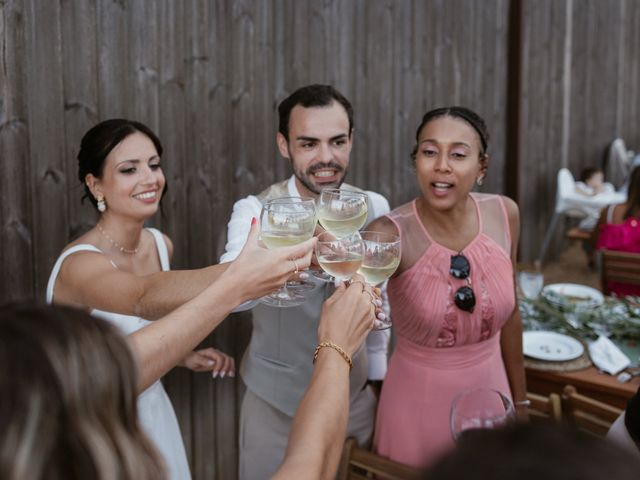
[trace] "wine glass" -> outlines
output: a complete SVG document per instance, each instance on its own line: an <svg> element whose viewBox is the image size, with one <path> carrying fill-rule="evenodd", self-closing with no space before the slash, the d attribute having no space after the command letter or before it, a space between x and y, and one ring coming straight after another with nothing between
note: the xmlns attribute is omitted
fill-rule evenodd
<svg viewBox="0 0 640 480"><path fill-rule="evenodd" d="M366 221L368 211L366 194L350 190L343 190L335 188L326 188L322 190L317 202L318 218L320 223L325 230L331 232L337 237L342 237L350 235L360 229ZM326 272L320 271L313 271L312 274L315 278L325 282L333 282L334 278Z"/></svg>
<svg viewBox="0 0 640 480"><path fill-rule="evenodd" d="M322 189L318 202L318 219L323 228L337 237L345 237L350 235L362 228L366 221L368 211L366 194L359 192L332 188L332 189Z"/></svg>
<svg viewBox="0 0 640 480"><path fill-rule="evenodd" d="M358 271L369 285L375 286L384 282L395 272L399 265L401 256L401 248L400 239L398 235L381 232L367 231L361 231L360 235L363 241L364 249L363 261ZM383 320L375 319L374 326L374 330L383 330L391 327L391 318Z"/></svg>
<svg viewBox="0 0 640 480"><path fill-rule="evenodd" d="M544 277L541 272L533 271L521 271L518 275L519 286L525 298L532 300L538 298L539 295L544 285Z"/></svg>
<svg viewBox="0 0 640 480"><path fill-rule="evenodd" d="M316 224L315 202L312 198L292 197L281 197L269 201L263 205L260 219L261 225L261 240L269 249L295 245L304 242L313 236ZM304 303L305 299L301 294L303 289L288 289L286 284L277 291L260 299L261 302L274 307L292 307Z"/></svg>
<svg viewBox="0 0 640 480"><path fill-rule="evenodd" d="M330 232L324 232L318 235L315 250L317 260L324 271L332 275L338 281L344 281L349 280L362 264L364 247L362 239L358 231L356 231L348 236L340 238Z"/></svg>
<svg viewBox="0 0 640 480"><path fill-rule="evenodd" d="M509 398L499 391L485 388L478 388L465 391L457 395L452 402L450 413L450 426L453 438L458 441L466 434L473 430L498 428L506 426L515 421L515 410Z"/></svg>

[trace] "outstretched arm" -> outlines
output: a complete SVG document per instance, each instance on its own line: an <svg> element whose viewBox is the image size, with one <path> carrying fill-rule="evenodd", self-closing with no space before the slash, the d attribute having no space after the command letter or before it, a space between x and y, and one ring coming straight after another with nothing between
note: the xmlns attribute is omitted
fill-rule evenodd
<svg viewBox="0 0 640 480"><path fill-rule="evenodd" d="M284 460L273 478L282 480L303 478L314 479L334 479L339 460L347 425L349 406L349 364L337 349L323 346L319 351L311 382L295 415ZM318 333L319 342L331 342L339 346L350 356L355 353L372 327L375 313L375 309L372 300L371 287L367 286L363 292L362 283L353 283L347 288L343 285L339 286L336 291L324 304ZM353 279L363 281L362 277L357 276Z"/></svg>
<svg viewBox="0 0 640 480"><path fill-rule="evenodd" d="M290 259L295 259L299 268L305 268L309 265L312 251L315 242L313 238L296 246L280 248L268 251L258 244L259 229L255 224L251 229L247 243L239 257L231 263L219 279L210 285L194 298L162 318L133 333L129 337L139 368L139 389L143 390L179 363L218 325L222 322L235 306L249 299L265 295L279 288L293 272L294 266Z"/></svg>

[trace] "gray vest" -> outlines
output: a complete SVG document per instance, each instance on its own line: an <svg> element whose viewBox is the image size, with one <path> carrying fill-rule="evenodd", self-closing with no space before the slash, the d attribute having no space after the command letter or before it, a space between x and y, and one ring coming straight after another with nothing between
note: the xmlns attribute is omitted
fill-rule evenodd
<svg viewBox="0 0 640 480"><path fill-rule="evenodd" d="M334 289L333 285L312 279L316 284L316 288L306 294L307 301L298 307L275 308L260 304L253 308L253 331L250 343L243 357L240 372L245 383L252 392L277 409L289 416L293 417L308 385L313 371L312 357L317 343L317 332L322 304L332 293ZM366 383L368 372L366 347L363 345L353 357L353 368L350 375L350 398L353 399ZM288 179L269 187L256 197L263 203L267 200L290 195L287 186ZM358 189L344 183L341 188L354 190ZM373 218L373 213L370 207L367 225Z"/></svg>

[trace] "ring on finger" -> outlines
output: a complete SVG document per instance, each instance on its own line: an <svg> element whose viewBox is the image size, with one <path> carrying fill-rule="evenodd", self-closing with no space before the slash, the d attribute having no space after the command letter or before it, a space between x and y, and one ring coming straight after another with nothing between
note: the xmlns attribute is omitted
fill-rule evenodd
<svg viewBox="0 0 640 480"><path fill-rule="evenodd" d="M352 285L357 283L361 285L362 285L362 293L366 292L369 293L366 289L366 284L360 280L351 280L350 284Z"/></svg>
<svg viewBox="0 0 640 480"><path fill-rule="evenodd" d="M292 263L293 261L294 267L294 272L292 273L297 274L299 271L299 269L297 264L295 260L296 259L291 259Z"/></svg>

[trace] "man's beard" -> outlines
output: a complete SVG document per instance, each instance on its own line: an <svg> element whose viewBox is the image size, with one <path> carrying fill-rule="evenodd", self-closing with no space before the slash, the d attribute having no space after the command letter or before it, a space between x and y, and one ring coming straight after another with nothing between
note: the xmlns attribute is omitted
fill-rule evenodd
<svg viewBox="0 0 640 480"><path fill-rule="evenodd" d="M324 188L339 188L343 182L347 174L348 170L344 168L340 165L334 162L328 162L324 163L319 163L309 167L306 171L302 172L298 169L294 168L294 176L310 191L319 195ZM316 185L311 181L311 177L315 172L327 168L331 168L335 170L340 177L337 181L320 185ZM294 163L292 159L292 165Z"/></svg>

